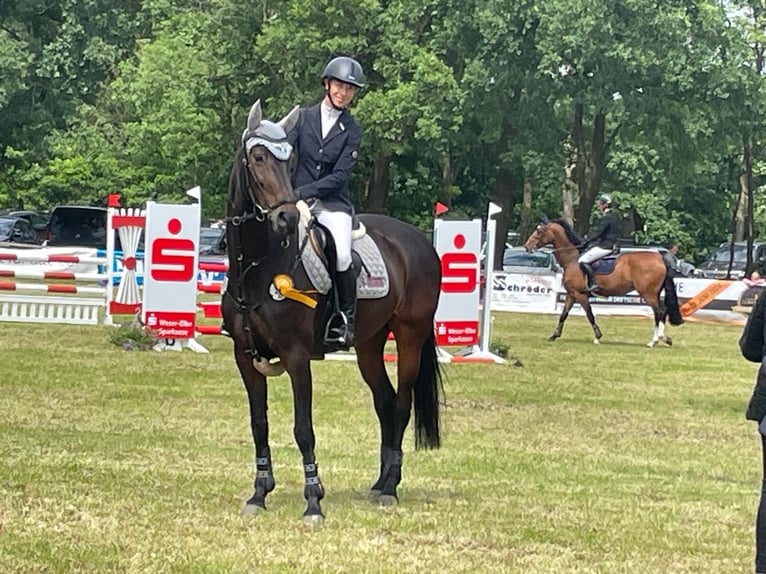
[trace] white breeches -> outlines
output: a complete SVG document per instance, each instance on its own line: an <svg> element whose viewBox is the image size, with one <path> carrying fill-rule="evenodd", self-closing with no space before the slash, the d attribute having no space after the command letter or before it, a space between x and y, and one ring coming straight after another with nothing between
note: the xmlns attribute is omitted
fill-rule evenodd
<svg viewBox="0 0 766 574"><path fill-rule="evenodd" d="M352 218L350 214L338 211L326 211L321 209L314 212L318 221L330 230L335 243L337 260L336 265L336 270L340 272L348 270L352 262L351 252L352 244Z"/></svg>
<svg viewBox="0 0 766 574"><path fill-rule="evenodd" d="M612 249L606 249L596 246L594 246L582 254L578 259L578 263L585 263L589 264L594 262L612 253Z"/></svg>

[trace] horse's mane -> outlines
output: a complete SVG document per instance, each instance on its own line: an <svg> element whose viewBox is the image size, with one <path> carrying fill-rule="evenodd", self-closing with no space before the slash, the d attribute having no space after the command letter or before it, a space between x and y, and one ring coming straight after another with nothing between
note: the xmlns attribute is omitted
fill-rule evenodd
<svg viewBox="0 0 766 574"><path fill-rule="evenodd" d="M564 231L567 238L573 245L578 246L582 244L583 240L578 233L575 232L567 221L563 219L556 219L551 221L561 226Z"/></svg>

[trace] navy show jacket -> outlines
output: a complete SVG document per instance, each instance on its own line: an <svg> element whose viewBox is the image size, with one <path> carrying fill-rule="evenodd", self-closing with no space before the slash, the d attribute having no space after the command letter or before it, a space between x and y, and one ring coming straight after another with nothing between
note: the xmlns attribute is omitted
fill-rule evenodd
<svg viewBox="0 0 766 574"><path fill-rule="evenodd" d="M288 135L288 140L293 146L298 159L293 168L292 183L297 195L303 200L320 199L329 210L353 213L348 182L352 169L356 163L363 132L361 127L347 110L343 110L326 137L322 138L320 104L306 108L301 108L299 121Z"/></svg>

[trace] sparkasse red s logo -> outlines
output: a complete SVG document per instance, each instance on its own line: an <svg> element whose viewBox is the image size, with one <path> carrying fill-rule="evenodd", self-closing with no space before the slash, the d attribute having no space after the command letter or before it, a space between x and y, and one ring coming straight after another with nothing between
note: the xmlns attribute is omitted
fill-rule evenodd
<svg viewBox="0 0 766 574"><path fill-rule="evenodd" d="M471 293L477 288L478 282L478 272L477 257L475 253L459 251L466 246L466 240L464 234L458 233L453 240L453 245L458 251L449 253L444 253L441 258L442 280L441 288L444 293Z"/></svg>
<svg viewBox="0 0 766 574"><path fill-rule="evenodd" d="M184 238L165 237L155 239L151 246L152 263L150 272L153 279L157 281L176 282L187 282L192 280L196 273L194 262L195 245L193 240ZM168 232L172 235L178 235L183 227L179 219L173 218L168 221Z"/></svg>

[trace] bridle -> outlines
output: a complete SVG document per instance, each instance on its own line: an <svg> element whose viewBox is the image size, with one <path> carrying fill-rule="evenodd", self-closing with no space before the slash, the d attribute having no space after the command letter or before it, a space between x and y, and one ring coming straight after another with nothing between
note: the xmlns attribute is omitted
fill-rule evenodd
<svg viewBox="0 0 766 574"><path fill-rule="evenodd" d="M295 205L299 199L294 197L294 192L292 198L283 199L271 205L262 205L253 189L252 181L262 196L266 197L266 191L262 182L256 173L249 160L249 149L243 142L243 156L241 160L245 173L244 183L247 190L248 197L254 208L252 215L245 212L242 216L234 216L231 218L233 225L238 225L242 217L255 220L261 222L273 211L285 205ZM276 161L283 162L288 161L291 154L291 148L284 160L277 157L269 145L262 144L261 141L266 142L270 141L262 136L251 136L258 141L255 145L262 145L273 156ZM278 145L282 144L290 147L286 140L280 140L269 142ZM236 221L237 217L241 218Z"/></svg>

